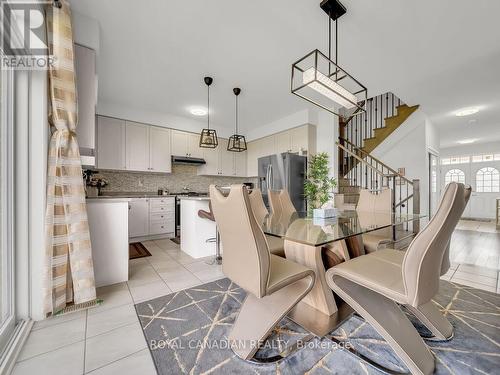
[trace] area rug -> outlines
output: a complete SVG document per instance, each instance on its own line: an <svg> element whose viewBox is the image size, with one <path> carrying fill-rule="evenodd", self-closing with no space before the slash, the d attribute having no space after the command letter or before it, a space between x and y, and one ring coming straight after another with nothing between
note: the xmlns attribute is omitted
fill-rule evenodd
<svg viewBox="0 0 500 375"><path fill-rule="evenodd" d="M129 244L129 258L130 260L145 257L152 256L151 254L142 243L138 242L137 243L133 243Z"/></svg>
<svg viewBox="0 0 500 375"><path fill-rule="evenodd" d="M327 374L381 374L379 370L349 352L349 346L377 363L399 372L408 371L389 346L370 325L357 316L353 316L331 334L341 345L328 338L314 338L309 341L301 341L309 333L285 317L255 356L266 358L278 353L285 347L299 342L300 349L280 362L272 364L254 364L239 359L227 346L227 338L245 295L244 291L228 279L223 279L137 304L136 310L158 373L162 375L175 374L306 374L314 375ZM442 281L439 294L433 301L450 320L455 328L454 338L447 342L427 342L436 359L436 374L497 374L500 366L500 295ZM424 327L414 321L418 330L425 335L429 334Z"/></svg>

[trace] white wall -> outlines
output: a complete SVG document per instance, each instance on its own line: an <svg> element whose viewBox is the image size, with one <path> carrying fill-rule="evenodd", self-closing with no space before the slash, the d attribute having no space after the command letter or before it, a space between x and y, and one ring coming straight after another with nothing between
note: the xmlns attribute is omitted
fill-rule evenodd
<svg viewBox="0 0 500 375"><path fill-rule="evenodd" d="M394 169L405 168L406 176L409 180L416 179L420 179L420 212L424 214L428 214L429 198L429 186L428 169L429 165L428 156L428 152L431 151L435 153L439 153L439 135L434 126L423 113L421 110L417 110L408 118L404 124L397 129L383 142L372 152L373 156L377 158Z"/></svg>
<svg viewBox="0 0 500 375"><path fill-rule="evenodd" d="M76 43L95 50L97 54L99 53L100 43L100 30L98 21L94 19L74 11L72 13L73 35L74 41Z"/></svg>
<svg viewBox="0 0 500 375"><path fill-rule="evenodd" d="M251 130L247 132L246 136L248 141L254 140L286 130L306 124L314 123L312 120L311 116L315 115L310 112L312 111L306 109L289 115L266 124L260 124Z"/></svg>
<svg viewBox="0 0 500 375"><path fill-rule="evenodd" d="M462 145L458 145L453 147L443 148L440 149L440 157L454 156L474 154L489 153L500 153L500 142L496 141L496 142L481 143L477 143Z"/></svg>
<svg viewBox="0 0 500 375"><path fill-rule="evenodd" d="M325 152L329 155L330 167L330 177L338 178L338 170L337 165L338 153L338 149L335 143L338 138L338 117L326 111L320 111L317 115L316 129L317 131L317 153Z"/></svg>

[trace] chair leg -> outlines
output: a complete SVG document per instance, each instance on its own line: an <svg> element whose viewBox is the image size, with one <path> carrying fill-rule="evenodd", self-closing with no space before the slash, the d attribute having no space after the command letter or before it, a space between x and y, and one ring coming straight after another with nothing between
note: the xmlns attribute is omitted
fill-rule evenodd
<svg viewBox="0 0 500 375"><path fill-rule="evenodd" d="M434 340L445 341L449 340L453 337L454 331L452 325L434 305L431 301L427 303L418 307L408 306L410 305L405 305L406 308L411 311L414 316L432 332L433 335L434 336L428 339Z"/></svg>
<svg viewBox="0 0 500 375"><path fill-rule="evenodd" d="M433 356L416 330L397 304L393 301L377 293L337 275L329 276L327 273L327 280L331 288L372 326L387 342L405 364L412 374L426 375L434 373L435 361Z"/></svg>
<svg viewBox="0 0 500 375"><path fill-rule="evenodd" d="M242 306L231 331L229 338L233 351L242 359L247 360L252 358L271 331L284 316L309 292L314 283L314 277L307 277L307 278L297 281L269 295L262 298L258 298L251 294L248 294Z"/></svg>

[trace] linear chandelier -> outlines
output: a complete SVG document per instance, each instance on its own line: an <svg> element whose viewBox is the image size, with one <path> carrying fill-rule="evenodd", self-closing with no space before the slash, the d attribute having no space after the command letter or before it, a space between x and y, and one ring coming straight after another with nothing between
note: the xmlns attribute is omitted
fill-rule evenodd
<svg viewBox="0 0 500 375"><path fill-rule="evenodd" d="M328 42L328 57L316 49L307 54L292 65L291 88L292 93L340 117L339 106L349 110L354 109L353 115L357 115L366 112L365 108L367 99L367 88L338 65L338 32L337 19L346 13L346 8L337 0L323 0L319 6L328 14L329 19ZM335 61L331 56L332 34L331 21L335 22Z"/></svg>
<svg viewBox="0 0 500 375"><path fill-rule="evenodd" d="M199 147L204 148L216 148L218 145L218 139L217 134L215 129L210 129L210 86L213 82L213 77L204 77L204 81L207 86L208 93L207 98L208 96L207 103L207 128L202 129L200 136Z"/></svg>

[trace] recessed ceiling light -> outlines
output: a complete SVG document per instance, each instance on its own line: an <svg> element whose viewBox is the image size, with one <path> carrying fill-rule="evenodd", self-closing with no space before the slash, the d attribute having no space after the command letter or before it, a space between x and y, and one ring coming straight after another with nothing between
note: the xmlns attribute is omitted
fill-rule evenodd
<svg viewBox="0 0 500 375"><path fill-rule="evenodd" d="M480 110L477 108L465 108L467 109L463 109L456 112L455 115L459 117L468 116L476 113Z"/></svg>
<svg viewBox="0 0 500 375"><path fill-rule="evenodd" d="M458 141L459 144L470 144L475 142L477 140L475 139L466 139Z"/></svg>
<svg viewBox="0 0 500 375"><path fill-rule="evenodd" d="M198 107L194 107L190 109L190 113L193 115L198 116L203 116L207 115L208 112L206 108Z"/></svg>

